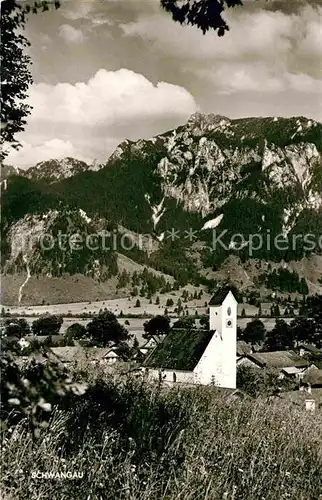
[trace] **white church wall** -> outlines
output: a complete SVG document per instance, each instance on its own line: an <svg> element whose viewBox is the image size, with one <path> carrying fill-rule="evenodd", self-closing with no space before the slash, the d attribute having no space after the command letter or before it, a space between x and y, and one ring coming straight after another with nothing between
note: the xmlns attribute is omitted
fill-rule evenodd
<svg viewBox="0 0 322 500"><path fill-rule="evenodd" d="M237 332L237 302L231 293L229 293L220 307L210 307L210 319L211 323L210 327L211 331L215 325L216 330L205 351L194 370L195 378L195 383L206 384L214 383L216 386L228 388L236 388L236 354Z"/></svg>
<svg viewBox="0 0 322 500"><path fill-rule="evenodd" d="M175 383L192 384L194 383L194 375L192 371L177 370L169 369L160 369L162 370L150 368L145 370L145 374L150 381L160 381L160 375L163 382L171 385Z"/></svg>

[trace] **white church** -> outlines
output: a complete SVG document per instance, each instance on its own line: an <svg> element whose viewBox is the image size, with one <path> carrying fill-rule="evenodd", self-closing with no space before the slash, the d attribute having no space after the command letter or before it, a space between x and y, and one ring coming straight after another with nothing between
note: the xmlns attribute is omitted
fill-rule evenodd
<svg viewBox="0 0 322 500"><path fill-rule="evenodd" d="M180 383L187 384L213 385L223 388L236 389L236 356L237 334L237 302L232 292L227 289L213 296L209 304L209 330L203 330L195 328L187 329L172 329L162 342L148 355L143 366L143 370L149 379L158 379L170 384Z"/></svg>

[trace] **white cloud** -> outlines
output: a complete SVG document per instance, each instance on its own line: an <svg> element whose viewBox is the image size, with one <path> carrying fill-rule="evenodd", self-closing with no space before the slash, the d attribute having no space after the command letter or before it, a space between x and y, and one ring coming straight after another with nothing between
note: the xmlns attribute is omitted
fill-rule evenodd
<svg viewBox="0 0 322 500"><path fill-rule="evenodd" d="M104 161L124 138L135 140L141 137L147 138L183 123L197 108L194 98L182 87L164 82L160 82L154 85L142 75L126 69L122 69L114 72L101 69L87 82L79 82L75 84L60 83L56 85L50 85L43 83L32 85L29 102L33 107L26 131L21 134L20 141L25 141L24 146L18 153L12 152L7 162L19 165L30 165L49 157L80 156L93 159L97 158Z"/></svg>
<svg viewBox="0 0 322 500"><path fill-rule="evenodd" d="M62 24L59 30L59 36L63 38L67 43L80 43L84 41L84 36L81 30L77 29L72 26L67 24Z"/></svg>
<svg viewBox="0 0 322 500"><path fill-rule="evenodd" d="M120 125L130 122L142 122L146 119L157 119L169 116L174 118L187 116L194 111L196 107L193 97L182 87L163 82L154 85L142 75L126 69L122 69L114 72L101 69L86 83L79 82L74 85L66 83L60 83L56 85L50 85L42 83L33 86L30 93L30 103L34 108L30 119L31 123L37 121L76 125L80 124L84 127Z"/></svg>
<svg viewBox="0 0 322 500"><path fill-rule="evenodd" d="M65 19L71 20L77 22L86 20L92 27L96 27L104 25L111 26L114 24L114 21L108 17L106 17L106 9L108 9L108 4L101 4L95 0L65 0L63 5L61 7L60 12ZM111 0L108 0L108 3L111 3Z"/></svg>
<svg viewBox="0 0 322 500"><path fill-rule="evenodd" d="M238 72L243 82L249 76L249 65L266 66L266 72L271 76L269 85L274 92L279 86L284 87L285 83L284 74L291 73L306 74L313 78L322 78L322 29L322 7L307 6L302 8L295 14L289 14L279 11L274 12L260 9L256 11L248 11L245 7L238 9L227 10L225 16L231 29L224 37L219 37L213 32L208 32L205 36L196 27L181 27L167 18L156 15L150 16L142 14L137 21L120 25L125 37L138 37L148 41L155 51L180 59L185 70L195 74L199 72L208 75L211 82L221 71L225 72L228 64L234 73ZM250 78L255 78L254 85L250 81L247 87L256 87L256 73L254 70ZM215 69L212 77L209 71L205 72L205 65ZM235 72L233 67L235 63Z"/></svg>
<svg viewBox="0 0 322 500"><path fill-rule="evenodd" d="M241 92L257 92L263 94L274 94L290 90L294 90L299 93L316 94L322 94L322 80L313 78L305 74L285 72L276 73L273 69L262 63L223 63L218 67L214 66L201 71L200 75L212 82L214 90L219 94L229 94Z"/></svg>
<svg viewBox="0 0 322 500"><path fill-rule="evenodd" d="M62 5L60 12L65 18L73 20L77 20L87 18L90 14L93 8L95 0L75 0L77 1L71 0L65 1Z"/></svg>

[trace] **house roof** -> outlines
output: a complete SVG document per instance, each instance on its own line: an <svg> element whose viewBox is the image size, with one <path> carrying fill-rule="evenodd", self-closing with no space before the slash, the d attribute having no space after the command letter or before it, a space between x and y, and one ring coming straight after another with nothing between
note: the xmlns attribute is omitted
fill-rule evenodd
<svg viewBox="0 0 322 500"><path fill-rule="evenodd" d="M237 349L236 351L238 356L244 356L250 354L253 350L252 346L251 344L244 341L237 341Z"/></svg>
<svg viewBox="0 0 322 500"><path fill-rule="evenodd" d="M86 359L94 361L94 360L98 361L108 357L119 357L119 356L115 347L104 347L100 348L94 347L68 346L62 347L51 348L51 350L61 361L66 362L70 362L86 360Z"/></svg>
<svg viewBox="0 0 322 500"><path fill-rule="evenodd" d="M292 366L288 367L284 367L282 370L284 372L289 375L297 374L302 372L303 369L298 367Z"/></svg>
<svg viewBox="0 0 322 500"><path fill-rule="evenodd" d="M47 361L52 361L58 363L58 364L62 364L62 360L55 355L51 350L49 350L45 353L41 353L37 352L33 353L28 356L15 356L15 362L19 367L23 369L28 367L32 361L43 364L49 362Z"/></svg>
<svg viewBox="0 0 322 500"><path fill-rule="evenodd" d="M72 362L77 360L78 361L82 358L86 357L85 350L86 349L79 346L67 346L65 347L53 347L50 349L61 361L66 362Z"/></svg>
<svg viewBox="0 0 322 500"><path fill-rule="evenodd" d="M274 351L272 352L260 352L249 354L248 358L256 363L260 366L264 367L265 366L275 368L282 368L294 366L298 367L298 368L307 366L307 361L298 355L293 351Z"/></svg>
<svg viewBox="0 0 322 500"><path fill-rule="evenodd" d="M222 304L229 292L233 293L232 287L228 286L224 286L216 291L212 297L209 302L209 306L217 306Z"/></svg>
<svg viewBox="0 0 322 500"><path fill-rule="evenodd" d="M172 329L162 342L154 349L144 362L144 366L148 367L174 369L192 371L199 361L213 335L213 331L197 329Z"/></svg>
<svg viewBox="0 0 322 500"><path fill-rule="evenodd" d="M305 383L309 383L313 386L322 386L322 370L314 367L310 367L306 372L303 378L303 382Z"/></svg>
<svg viewBox="0 0 322 500"><path fill-rule="evenodd" d="M311 344L301 344L297 347L300 348L301 350L301 348L309 352L313 353L320 354L322 355L322 350L318 349L315 345Z"/></svg>
<svg viewBox="0 0 322 500"><path fill-rule="evenodd" d="M151 337L151 338L146 341L145 343L140 346L140 348L154 348L157 344L156 340Z"/></svg>
<svg viewBox="0 0 322 500"><path fill-rule="evenodd" d="M322 388L312 388L311 394L310 394L306 391L301 391L297 390L286 392L282 392L280 396L280 397L284 399L293 402L294 404L301 405L303 409L304 407L305 401L308 399L314 399L318 405L318 403L322 404Z"/></svg>
<svg viewBox="0 0 322 500"><path fill-rule="evenodd" d="M110 357L116 358L119 357L119 356L116 349L114 348L115 349L111 349L102 356L100 357L99 355L98 359L102 359Z"/></svg>

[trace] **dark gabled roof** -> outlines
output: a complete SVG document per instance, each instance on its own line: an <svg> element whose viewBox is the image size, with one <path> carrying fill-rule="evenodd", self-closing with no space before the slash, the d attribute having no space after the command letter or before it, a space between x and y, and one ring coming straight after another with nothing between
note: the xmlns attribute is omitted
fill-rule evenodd
<svg viewBox="0 0 322 500"><path fill-rule="evenodd" d="M197 329L172 329L162 342L156 347L144 362L144 366L154 368L158 368L173 369L191 371L195 368L213 335L213 331Z"/></svg>
<svg viewBox="0 0 322 500"><path fill-rule="evenodd" d="M257 364L262 367L275 368L282 368L294 366L299 368L307 366L307 361L298 355L293 351L273 351L271 352L260 352L248 354L248 359L249 359Z"/></svg>
<svg viewBox="0 0 322 500"><path fill-rule="evenodd" d="M224 286L216 291L212 297L209 302L209 306L214 306L221 305L225 299L229 292L231 292L234 296L234 291L232 287L230 286Z"/></svg>
<svg viewBox="0 0 322 500"><path fill-rule="evenodd" d="M315 345L311 344L301 344L297 346L300 350L302 348L307 351L312 353L321 354L322 356L322 350L318 349Z"/></svg>

